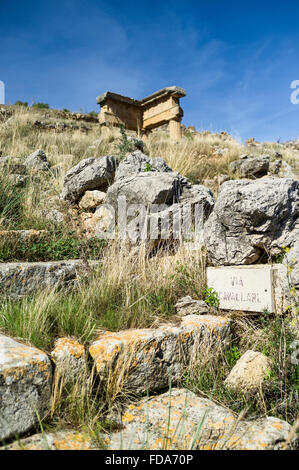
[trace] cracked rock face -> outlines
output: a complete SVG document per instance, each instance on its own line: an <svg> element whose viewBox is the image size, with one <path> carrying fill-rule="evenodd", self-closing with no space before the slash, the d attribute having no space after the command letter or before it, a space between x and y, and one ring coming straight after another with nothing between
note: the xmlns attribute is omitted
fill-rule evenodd
<svg viewBox="0 0 299 470"><path fill-rule="evenodd" d="M29 169L41 171L48 171L50 167L50 165L48 161L45 153L40 149L39 149L33 153L29 156L26 159L24 163L25 167Z"/></svg>
<svg viewBox="0 0 299 470"><path fill-rule="evenodd" d="M0 442L25 433L38 423L38 415L41 420L50 407L50 403L52 376L52 365L47 355L41 351L18 342L4 335L0 335Z"/></svg>
<svg viewBox="0 0 299 470"><path fill-rule="evenodd" d="M250 421L237 420L236 416L228 409L218 405L207 399L199 397L189 391L182 389L174 389L170 392L144 399L134 404L129 405L122 417L124 428L120 432L110 435L108 445L108 450L125 449L135 450L144 448L152 450L158 450L165 449L170 450L183 449L206 450L277 450L286 448L286 441L292 427L286 422L276 418L268 417ZM290 448L296 444L295 439L291 442Z"/></svg>
<svg viewBox="0 0 299 470"><path fill-rule="evenodd" d="M129 155L120 162L118 167L116 171L115 181L135 175L149 171L162 173L169 172L173 171L166 163L164 159L159 157L151 158L146 155L140 151L135 151Z"/></svg>
<svg viewBox="0 0 299 470"><path fill-rule="evenodd" d="M237 172L241 178L247 178L252 179L259 178L268 174L270 163L270 156L264 155L257 157L245 155L239 160L235 161L230 164L230 167L233 172Z"/></svg>
<svg viewBox="0 0 299 470"><path fill-rule="evenodd" d="M106 202L117 210L118 204L118 198L123 197L127 205L142 204L146 206L154 204L171 204L179 199L181 192L181 178L179 174L173 172L161 173L150 171L148 171L117 180L114 184L110 186L107 193Z"/></svg>
<svg viewBox="0 0 299 470"><path fill-rule="evenodd" d="M221 186L221 190L213 211L205 225L204 230L205 242L210 262L214 265L243 265L255 263L265 252L272 257L280 253L283 246L287 246L295 242L298 236L298 228L296 224L299 213L299 181L281 178L267 178L258 181L239 180L226 182Z"/></svg>
<svg viewBox="0 0 299 470"><path fill-rule="evenodd" d="M96 190L105 191L110 183L113 179L115 174L115 158L112 156L105 156L100 158L89 158L81 161L67 172L65 176L61 195L62 199L72 202L76 202L87 190Z"/></svg>
<svg viewBox="0 0 299 470"><path fill-rule="evenodd" d="M22 262L0 263L0 295L12 298L20 298L46 289L63 288L68 289L76 287L81 277L86 275L89 271L82 260L67 260L63 261L39 262ZM90 267L95 266L97 262L89 262Z"/></svg>

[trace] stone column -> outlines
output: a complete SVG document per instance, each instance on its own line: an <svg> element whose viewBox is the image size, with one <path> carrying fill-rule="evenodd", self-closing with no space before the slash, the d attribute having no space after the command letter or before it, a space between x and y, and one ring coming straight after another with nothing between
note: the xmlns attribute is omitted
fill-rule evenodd
<svg viewBox="0 0 299 470"><path fill-rule="evenodd" d="M182 136L181 130L181 126L180 121L173 119L169 121L169 131L171 139L180 140Z"/></svg>

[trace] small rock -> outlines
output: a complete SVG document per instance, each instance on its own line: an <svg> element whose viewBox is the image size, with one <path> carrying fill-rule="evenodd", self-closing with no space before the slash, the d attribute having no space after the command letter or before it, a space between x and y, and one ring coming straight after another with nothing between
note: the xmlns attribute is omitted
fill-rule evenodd
<svg viewBox="0 0 299 470"><path fill-rule="evenodd" d="M94 191L86 191L79 203L79 205L80 209L85 210L91 210L96 208L101 204L102 204L105 199L106 195L106 193L96 190L92 190Z"/></svg>
<svg viewBox="0 0 299 470"><path fill-rule="evenodd" d="M50 167L50 165L48 161L45 153L40 149L39 149L26 158L24 164L26 168L40 171L48 171Z"/></svg>
<svg viewBox="0 0 299 470"><path fill-rule="evenodd" d="M192 299L191 296L187 296L180 299L175 306L178 315L183 316L195 314L199 315L208 313L209 309L208 305L203 301L195 300Z"/></svg>
<svg viewBox="0 0 299 470"><path fill-rule="evenodd" d="M164 159L159 157L151 158L146 155L140 151L135 151L124 158L120 163L117 169L115 177L115 181L149 171L154 172L158 172L163 173L172 172L172 170L166 163Z"/></svg>
<svg viewBox="0 0 299 470"><path fill-rule="evenodd" d="M259 391L268 373L271 369L271 363L270 359L261 353L250 350L248 350L237 362L224 382L227 387L244 392L254 392Z"/></svg>

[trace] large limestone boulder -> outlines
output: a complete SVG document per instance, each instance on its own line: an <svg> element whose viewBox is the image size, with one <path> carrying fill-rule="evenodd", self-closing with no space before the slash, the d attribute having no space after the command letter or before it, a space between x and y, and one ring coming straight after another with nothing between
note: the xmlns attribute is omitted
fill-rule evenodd
<svg viewBox="0 0 299 470"><path fill-rule="evenodd" d="M287 448L286 442L292 427L286 422L273 417L262 418L251 421L241 421L229 410L207 399L198 397L192 392L182 389L174 389L161 395L146 398L135 404L129 405L122 417L124 429L109 436L108 450L136 450L140 449L163 450L278 450ZM295 447L297 439L293 439L289 446Z"/></svg>
<svg viewBox="0 0 299 470"><path fill-rule="evenodd" d="M46 354L37 349L18 342L4 335L0 335L0 442L25 433L38 423L38 420L43 418L49 409L50 405L52 374L52 368L51 363Z"/></svg>
<svg viewBox="0 0 299 470"><path fill-rule="evenodd" d="M126 206L136 204L141 204L145 206L156 204L159 205L163 204L168 205L178 201L182 190L181 187L181 178L178 173L168 172L162 173L150 171L124 178L118 179L114 184L109 187L106 199L106 203L117 209L120 196L126 202Z"/></svg>
<svg viewBox="0 0 299 470"><path fill-rule="evenodd" d="M270 158L268 155L264 155L256 157L255 156L243 155L240 160L235 161L230 164L230 168L233 172L237 172L241 178L247 178L252 179L259 178L268 174L270 163Z"/></svg>
<svg viewBox="0 0 299 470"><path fill-rule="evenodd" d="M226 379L224 384L229 388L244 392L255 392L260 390L264 381L271 369L272 365L270 359L263 354L259 352L248 350L237 362Z"/></svg>
<svg viewBox="0 0 299 470"><path fill-rule="evenodd" d="M204 232L206 246L210 262L214 265L236 265L251 264L255 262L264 254L272 256L280 254L282 246L289 246L298 235L296 224L299 212L299 181L277 178L268 178L255 181L239 180L226 182L221 186L221 190L213 211L205 225Z"/></svg>
<svg viewBox="0 0 299 470"><path fill-rule="evenodd" d="M102 381L113 380L113 376L122 382L122 389L136 393L144 393L148 391L158 390L167 386L170 378L174 384L181 378L192 361L198 361L203 354L211 353L215 354L217 350L230 341L230 320L225 317L207 315L203 316L195 315L184 316L180 325L176 326L167 324L157 328L127 330L116 333L107 332L103 334L91 345L89 352L95 363L96 369Z"/></svg>
<svg viewBox="0 0 299 470"><path fill-rule="evenodd" d="M65 176L61 195L62 199L72 202L76 202L87 190L98 190L105 191L113 179L115 174L115 158L112 156L106 156L99 158L89 158L81 161L67 172Z"/></svg>
<svg viewBox="0 0 299 470"><path fill-rule="evenodd" d="M131 176L150 171L153 172L172 172L172 170L166 163L164 159L159 157L153 158L149 157L140 151L135 151L122 160L119 165L116 172L115 179L116 181L120 179L127 178Z"/></svg>
<svg viewBox="0 0 299 470"><path fill-rule="evenodd" d="M92 268L98 263L90 261L88 266L81 260L66 260L64 261L40 262L20 262L0 263L0 295L12 298L20 298L24 296L33 294L46 289L61 288L67 289L76 287L82 277L89 273Z"/></svg>
<svg viewBox="0 0 299 470"><path fill-rule="evenodd" d="M27 169L41 171L48 171L50 167L50 165L47 159L46 155L43 150L39 149L33 153L26 158L24 164Z"/></svg>

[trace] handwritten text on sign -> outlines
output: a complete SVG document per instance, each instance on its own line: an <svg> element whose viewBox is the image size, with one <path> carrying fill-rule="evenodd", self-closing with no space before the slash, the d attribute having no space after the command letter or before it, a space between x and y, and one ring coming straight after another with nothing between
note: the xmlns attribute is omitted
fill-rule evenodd
<svg viewBox="0 0 299 470"><path fill-rule="evenodd" d="M261 312L266 309L272 312L273 308L272 278L271 273L271 266L246 266L230 267L208 268L207 272L208 286L216 291L218 295L220 303L220 308L231 310L239 310L257 312Z"/></svg>

